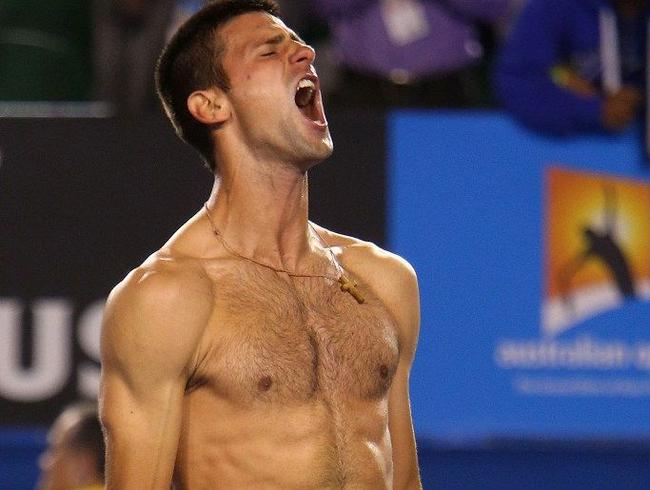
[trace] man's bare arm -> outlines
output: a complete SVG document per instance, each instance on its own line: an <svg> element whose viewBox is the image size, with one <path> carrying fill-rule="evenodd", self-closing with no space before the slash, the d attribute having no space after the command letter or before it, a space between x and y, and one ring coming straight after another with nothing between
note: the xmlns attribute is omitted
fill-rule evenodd
<svg viewBox="0 0 650 490"><path fill-rule="evenodd" d="M393 300L392 310L400 327L400 357L396 373L389 394L389 426L393 451L393 462L394 468L393 489L398 490L421 490L421 486L411 412L409 394L409 377L419 335L420 319L419 293L416 275L410 265L404 261L400 260L396 271L391 275L397 288L393 290Z"/></svg>
<svg viewBox="0 0 650 490"><path fill-rule="evenodd" d="M106 477L108 489L131 490L170 489L181 424L183 394L202 334L211 313L212 304L208 286L194 274L155 266L135 270L112 292L107 303L102 330L101 347L102 369L100 396L100 412L107 443Z"/></svg>

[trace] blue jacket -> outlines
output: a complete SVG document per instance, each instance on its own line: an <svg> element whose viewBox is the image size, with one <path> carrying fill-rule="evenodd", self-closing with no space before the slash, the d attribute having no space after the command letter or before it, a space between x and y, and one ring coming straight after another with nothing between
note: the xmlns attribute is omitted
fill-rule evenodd
<svg viewBox="0 0 650 490"><path fill-rule="evenodd" d="M524 123L541 130L561 134L602 129L600 118L604 96L578 96L562 86L553 75L558 66L568 66L583 78L589 81L597 88L602 89L603 64L608 48L601 45L601 39L607 39L602 33L604 16L610 15L613 35L620 40L622 33L627 34L636 31L632 58L642 65L636 69L621 70L621 83L643 87L645 75L645 39L648 14L632 23L622 24L621 19L616 17L610 3L606 0L529 0L503 46L496 63L494 75L494 86L497 97L504 107ZM617 57L628 61L631 57L614 49ZM633 63L618 60L629 68ZM611 47L615 44L604 42Z"/></svg>

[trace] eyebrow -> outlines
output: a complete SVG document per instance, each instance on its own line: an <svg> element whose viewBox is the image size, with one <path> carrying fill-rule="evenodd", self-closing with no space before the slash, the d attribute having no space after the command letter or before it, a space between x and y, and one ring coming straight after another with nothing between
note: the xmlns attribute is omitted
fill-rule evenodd
<svg viewBox="0 0 650 490"><path fill-rule="evenodd" d="M286 38L286 33L281 33L263 41L260 45L277 45L283 42ZM306 45L305 41L293 32L289 32L289 37L290 39L301 43Z"/></svg>

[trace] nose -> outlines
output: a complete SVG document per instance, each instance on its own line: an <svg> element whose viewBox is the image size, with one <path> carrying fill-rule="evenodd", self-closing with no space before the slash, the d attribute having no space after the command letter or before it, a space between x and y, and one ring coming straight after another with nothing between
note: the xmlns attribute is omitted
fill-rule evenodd
<svg viewBox="0 0 650 490"><path fill-rule="evenodd" d="M306 44L302 43L298 41L293 41L294 45L294 50L290 58L291 63L298 63L305 62L308 64L312 64L315 59L315 50L310 46Z"/></svg>

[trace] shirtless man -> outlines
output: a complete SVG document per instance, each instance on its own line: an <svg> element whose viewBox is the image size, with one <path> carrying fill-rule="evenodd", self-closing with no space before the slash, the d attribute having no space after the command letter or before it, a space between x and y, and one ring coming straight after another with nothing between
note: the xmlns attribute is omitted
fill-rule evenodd
<svg viewBox="0 0 650 490"><path fill-rule="evenodd" d="M421 489L407 387L419 329L418 289L414 270L403 260L366 242L337 234L308 222L307 170L330 155L333 147L322 106L318 79L312 66L316 53L279 19L274 5L265 0L230 0L208 5L182 26L162 55L157 74L159 90L166 110L181 137L199 150L215 174L215 184L207 203L170 240L117 286L108 300L102 333L101 416L107 439L107 486L115 490L181 489Z"/></svg>

